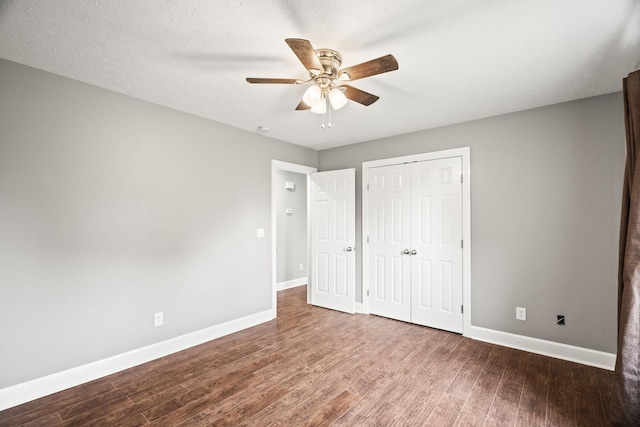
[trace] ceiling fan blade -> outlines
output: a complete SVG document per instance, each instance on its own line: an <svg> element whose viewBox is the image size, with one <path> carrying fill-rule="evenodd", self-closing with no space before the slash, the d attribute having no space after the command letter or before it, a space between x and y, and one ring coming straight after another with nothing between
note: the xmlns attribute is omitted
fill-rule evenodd
<svg viewBox="0 0 640 427"><path fill-rule="evenodd" d="M387 72L396 70L398 69L398 65L397 61L393 55L390 54L385 56L359 64L343 69L338 72L338 79L345 81L352 81L363 78Z"/></svg>
<svg viewBox="0 0 640 427"><path fill-rule="evenodd" d="M296 110L307 110L311 109L311 107L307 105L304 101L300 101L300 102L295 109Z"/></svg>
<svg viewBox="0 0 640 427"><path fill-rule="evenodd" d="M339 87L347 89L344 92L344 94L347 98L351 100L359 103L365 106L369 106L375 102L379 99L379 97L359 89L353 87L348 85L342 85Z"/></svg>
<svg viewBox="0 0 640 427"><path fill-rule="evenodd" d="M324 68L317 56L314 49L309 41L304 39L289 38L284 40L293 51L304 66L308 71L317 76Z"/></svg>
<svg viewBox="0 0 640 427"><path fill-rule="evenodd" d="M304 82L298 79L275 78L246 78L246 81L249 83L273 84L301 84Z"/></svg>

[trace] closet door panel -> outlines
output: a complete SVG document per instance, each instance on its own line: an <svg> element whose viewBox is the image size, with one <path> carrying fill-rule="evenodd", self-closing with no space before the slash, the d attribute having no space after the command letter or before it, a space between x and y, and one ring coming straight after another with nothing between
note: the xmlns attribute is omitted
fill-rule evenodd
<svg viewBox="0 0 640 427"><path fill-rule="evenodd" d="M411 164L412 197L411 206L411 246L415 253L411 258L411 322L454 332L462 332L462 204L461 157L450 158L419 162Z"/></svg>
<svg viewBox="0 0 640 427"><path fill-rule="evenodd" d="M369 303L370 313L405 321L410 321L410 303L411 299L410 282L410 256L404 252L410 248L410 171L405 165L374 168L370 173L368 201L369 243L369 278L371 285Z"/></svg>

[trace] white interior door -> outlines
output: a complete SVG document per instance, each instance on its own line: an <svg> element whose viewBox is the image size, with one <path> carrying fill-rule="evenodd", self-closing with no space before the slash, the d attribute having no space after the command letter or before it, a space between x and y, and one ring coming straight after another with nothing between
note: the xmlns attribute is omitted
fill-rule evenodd
<svg viewBox="0 0 640 427"><path fill-rule="evenodd" d="M410 207L411 193L409 168L405 164L373 168L369 174L368 205L369 247L369 281L370 285L369 306L370 313L410 322L411 316L410 272Z"/></svg>
<svg viewBox="0 0 640 427"><path fill-rule="evenodd" d="M311 173L311 259L310 302L314 305L350 313L355 313L355 169Z"/></svg>
<svg viewBox="0 0 640 427"><path fill-rule="evenodd" d="M462 333L463 323L462 306L463 302L462 287L462 196L461 169L462 161L460 157L448 158L412 163L411 168L412 195L411 218L412 238L411 251L411 322L454 332Z"/></svg>
<svg viewBox="0 0 640 427"><path fill-rule="evenodd" d="M371 168L368 175L368 260L369 312L374 314L455 332L462 332L463 327L462 256L462 157L446 158Z"/></svg>

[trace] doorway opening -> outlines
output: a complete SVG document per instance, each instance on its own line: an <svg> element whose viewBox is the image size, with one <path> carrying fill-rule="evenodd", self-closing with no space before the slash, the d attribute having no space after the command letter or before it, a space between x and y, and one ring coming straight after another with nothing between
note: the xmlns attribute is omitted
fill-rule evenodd
<svg viewBox="0 0 640 427"><path fill-rule="evenodd" d="M272 160L271 189L272 264L272 302L273 318L277 317L277 291L283 289L306 284L310 268L310 244L309 175L317 171L317 168L275 160Z"/></svg>

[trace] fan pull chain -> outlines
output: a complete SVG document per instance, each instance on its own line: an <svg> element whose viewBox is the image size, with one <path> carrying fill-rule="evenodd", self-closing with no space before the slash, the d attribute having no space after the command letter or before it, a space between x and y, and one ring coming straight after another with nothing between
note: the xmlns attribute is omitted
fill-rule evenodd
<svg viewBox="0 0 640 427"><path fill-rule="evenodd" d="M322 121L321 128L323 129L332 127L332 108L330 102L327 102L326 110L330 111L329 112L329 120L326 126L325 125L325 113L322 113Z"/></svg>
<svg viewBox="0 0 640 427"><path fill-rule="evenodd" d="M321 102L325 103L325 107L323 110L322 114L322 118L321 129L325 129L325 121L326 103L325 96L324 92L322 92L321 97Z"/></svg>

